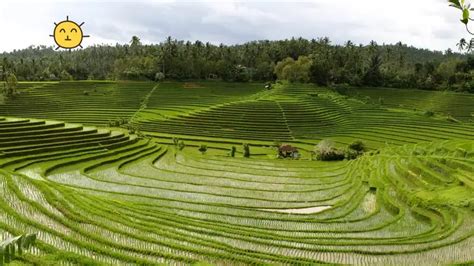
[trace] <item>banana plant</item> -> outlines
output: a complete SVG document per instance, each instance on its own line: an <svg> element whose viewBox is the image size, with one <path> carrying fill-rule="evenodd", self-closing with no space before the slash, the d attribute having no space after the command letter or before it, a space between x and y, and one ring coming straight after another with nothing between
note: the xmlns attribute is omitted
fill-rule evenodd
<svg viewBox="0 0 474 266"><path fill-rule="evenodd" d="M36 240L37 234L27 234L25 235L21 235L16 237L10 238L0 243L0 266L2 266L9 263L15 258L16 254L22 255L24 250L29 249L33 245Z"/></svg>

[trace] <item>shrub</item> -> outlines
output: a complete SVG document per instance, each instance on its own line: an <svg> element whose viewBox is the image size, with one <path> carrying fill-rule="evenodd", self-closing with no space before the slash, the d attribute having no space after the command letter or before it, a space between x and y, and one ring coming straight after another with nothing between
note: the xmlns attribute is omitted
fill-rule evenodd
<svg viewBox="0 0 474 266"><path fill-rule="evenodd" d="M427 152L424 150L420 148L417 147L416 146L412 152L412 155L415 156L426 156Z"/></svg>
<svg viewBox="0 0 474 266"><path fill-rule="evenodd" d="M179 138L173 137L172 139L175 146L177 147L178 146Z"/></svg>
<svg viewBox="0 0 474 266"><path fill-rule="evenodd" d="M243 155L244 157L249 158L250 156L250 149L248 144L244 143L243 146L243 152L244 150Z"/></svg>
<svg viewBox="0 0 474 266"><path fill-rule="evenodd" d="M317 144L314 149L314 153L316 156L317 160L326 161L333 161L344 160L345 156L344 151L340 150L336 148L334 142L329 140L323 140Z"/></svg>
<svg viewBox="0 0 474 266"><path fill-rule="evenodd" d="M467 157L468 153L465 149L461 148L457 148L456 151L456 155L459 156L463 157Z"/></svg>
<svg viewBox="0 0 474 266"><path fill-rule="evenodd" d="M184 141L180 140L179 138L173 137L173 139L172 139L175 146L178 150L183 150L185 146L185 145Z"/></svg>
<svg viewBox="0 0 474 266"><path fill-rule="evenodd" d="M428 117L432 117L436 114L434 112L430 110L426 110L424 113L424 116Z"/></svg>
<svg viewBox="0 0 474 266"><path fill-rule="evenodd" d="M349 160L353 160L357 158L361 155L361 153L355 150L351 149L347 149L345 152L345 158Z"/></svg>
<svg viewBox="0 0 474 266"><path fill-rule="evenodd" d="M353 143L349 144L348 148L351 150L353 150L359 152L364 152L366 151L366 147L364 143L360 140L356 140L358 141L354 141Z"/></svg>
<svg viewBox="0 0 474 266"><path fill-rule="evenodd" d="M264 89L271 90L272 88L272 83L270 82L266 82L264 86L266 88Z"/></svg>
<svg viewBox="0 0 474 266"><path fill-rule="evenodd" d="M126 124L125 127L127 130L128 128L129 134L135 134L138 135L136 136L141 135L138 125L130 124Z"/></svg>
<svg viewBox="0 0 474 266"><path fill-rule="evenodd" d="M235 157L236 149L236 147L234 146L232 146L229 152L229 154L231 157Z"/></svg>
<svg viewBox="0 0 474 266"><path fill-rule="evenodd" d="M207 150L208 149L207 145L203 144L201 145L200 146L199 150L203 155Z"/></svg>
<svg viewBox="0 0 474 266"><path fill-rule="evenodd" d="M182 141L179 141L177 147L178 145L178 148L180 151L184 149L185 147L184 141L180 140Z"/></svg>
<svg viewBox="0 0 474 266"><path fill-rule="evenodd" d="M164 73L161 72L157 72L155 75L155 81L162 81L165 77Z"/></svg>
<svg viewBox="0 0 474 266"><path fill-rule="evenodd" d="M60 80L73 80L73 78L71 74L65 70L63 70L60 74L59 76Z"/></svg>

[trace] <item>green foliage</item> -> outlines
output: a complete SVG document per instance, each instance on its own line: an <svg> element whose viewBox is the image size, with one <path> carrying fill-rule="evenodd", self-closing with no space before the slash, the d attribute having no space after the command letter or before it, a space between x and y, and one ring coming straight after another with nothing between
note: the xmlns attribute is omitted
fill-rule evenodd
<svg viewBox="0 0 474 266"><path fill-rule="evenodd" d="M132 36L132 38L130 42L130 46L133 48L135 48L142 45L141 42L140 38L137 36Z"/></svg>
<svg viewBox="0 0 474 266"><path fill-rule="evenodd" d="M430 110L426 110L423 114L424 116L428 117L432 117L436 114L434 112Z"/></svg>
<svg viewBox="0 0 474 266"><path fill-rule="evenodd" d="M461 23L465 25L466 29L466 30L469 34L474 35L474 34L469 28L469 22L473 20L473 18L471 18L471 11L474 11L474 8L471 8L471 3L466 3L466 1L464 0L458 1L460 0L447 0L450 4L450 6L455 8L461 11L461 20L460 18ZM469 43L468 43L463 37L457 45L460 51L466 50L470 53L474 48L474 38L471 39Z"/></svg>
<svg viewBox="0 0 474 266"><path fill-rule="evenodd" d="M380 54L375 54L371 57L370 61L369 66L366 72L363 77L363 84L369 86L378 87L383 85L383 79L382 74L380 70L382 63L382 59Z"/></svg>
<svg viewBox="0 0 474 266"><path fill-rule="evenodd" d="M14 96L17 92L16 90L18 83L16 76L12 73L8 73L6 76L5 81L5 86L3 92L4 95L8 97Z"/></svg>
<svg viewBox="0 0 474 266"><path fill-rule="evenodd" d="M249 158L250 156L250 149L249 144L245 143L243 145L243 155L245 158Z"/></svg>
<svg viewBox="0 0 474 266"><path fill-rule="evenodd" d="M353 160L358 158L362 153L352 149L346 149L345 152L344 156L345 156L344 158L348 160Z"/></svg>
<svg viewBox="0 0 474 266"><path fill-rule="evenodd" d="M175 146L177 147L179 142L179 138L173 137L172 140Z"/></svg>
<svg viewBox="0 0 474 266"><path fill-rule="evenodd" d="M321 141L315 146L313 150L313 154L315 154L317 160L326 161L338 161L346 159L351 160L355 159L362 155L367 149L365 144L360 140L355 141L348 145L347 149L343 150L337 148L334 142L326 139Z"/></svg>
<svg viewBox="0 0 474 266"><path fill-rule="evenodd" d="M360 152L365 152L367 150L366 146L361 140L357 140L350 144L349 144L348 148L355 151Z"/></svg>
<svg viewBox="0 0 474 266"><path fill-rule="evenodd" d="M66 70L62 70L59 76L60 78L60 80L64 81L68 81L73 80L73 76Z"/></svg>
<svg viewBox="0 0 474 266"><path fill-rule="evenodd" d="M124 123L123 128L124 128L128 130L129 134L135 134L140 137L145 137L141 131L140 130L140 126L138 124L134 124L129 123L125 124Z"/></svg>
<svg viewBox="0 0 474 266"><path fill-rule="evenodd" d="M282 80L287 80L291 82L307 82L310 80L309 73L312 63L311 59L306 56L300 56L297 61L296 61L289 57L280 62L278 62L275 68L275 73L278 78Z"/></svg>
<svg viewBox="0 0 474 266"><path fill-rule="evenodd" d="M0 242L0 265L4 265L4 263L8 263L12 262L15 258L17 254L22 255L24 251L30 248L35 243L36 239L36 234L25 234L27 235L22 235L5 240L2 242Z"/></svg>
<svg viewBox="0 0 474 266"><path fill-rule="evenodd" d="M312 63L309 70L310 74L310 81L314 83L321 86L327 86L331 77L330 68L327 62L322 58L312 58Z"/></svg>
<svg viewBox="0 0 474 266"><path fill-rule="evenodd" d="M451 3L450 6L455 8L461 10L462 13L460 21L464 24L466 25L469 23L470 19L470 11L474 10L474 9L471 8L471 4L467 4L466 5L465 0L458 1L460 0L448 0L449 3Z"/></svg>
<svg viewBox="0 0 474 266"><path fill-rule="evenodd" d="M155 81L161 81L165 79L165 75L161 72L157 72L155 75Z"/></svg>
<svg viewBox="0 0 474 266"><path fill-rule="evenodd" d="M236 147L234 146L232 146L229 152L230 157L235 157L236 149Z"/></svg>
<svg viewBox="0 0 474 266"><path fill-rule="evenodd" d="M180 140L177 145L177 146L180 151L184 149L185 148L185 144L184 141Z"/></svg>
<svg viewBox="0 0 474 266"><path fill-rule="evenodd" d="M337 148L336 147L334 142L330 140L322 140L315 146L313 151L316 156L317 161L318 160L325 161L335 161L344 160L345 156L345 155L344 151Z"/></svg>
<svg viewBox="0 0 474 266"><path fill-rule="evenodd" d="M274 70L275 75L281 80L285 80L283 70L287 67L291 67L294 65L295 61L293 58L289 57L288 57L277 63Z"/></svg>
<svg viewBox="0 0 474 266"><path fill-rule="evenodd" d="M272 88L273 87L271 82L266 82L264 88L268 90L271 90Z"/></svg>
<svg viewBox="0 0 474 266"><path fill-rule="evenodd" d="M130 121L126 118L125 118L121 117L123 118L118 118L111 120L108 121L108 126L111 127L115 127L128 126L129 122ZM89 92L85 91L84 94L85 95L89 95Z"/></svg>
<svg viewBox="0 0 474 266"><path fill-rule="evenodd" d="M404 87L428 89L441 89L460 90L469 92L474 91L470 71L473 67L466 58L449 50L444 53L417 49L401 43L394 45L378 45L374 42L369 45L356 45L349 40L344 46L333 46L326 37L314 40L296 39L273 41L251 42L240 45L214 45L197 41L193 43L175 40L170 37L160 44L142 45L138 37L134 36L129 44L110 46L96 46L69 52L56 52L51 48L41 46L5 53L0 63L0 75L4 81L6 73L14 73L19 81L46 80L78 80L95 79L144 80L161 81L166 78L172 80L202 80L209 79L239 82L258 81L269 81L277 78L297 82L312 82L322 86L338 84L398 87ZM445 75L442 68L439 75L433 72L441 63L454 59L460 60L469 67L457 70L462 76ZM460 47L473 47L474 41L469 42L464 40Z"/></svg>
<svg viewBox="0 0 474 266"><path fill-rule="evenodd" d="M358 157L362 155L367 151L367 147L366 146L361 140L357 140L348 145L348 146L345 152L345 158L349 160L353 160L358 158Z"/></svg>
<svg viewBox="0 0 474 266"><path fill-rule="evenodd" d="M199 148L199 150L203 155L207 150L208 149L207 145L203 144L201 144Z"/></svg>

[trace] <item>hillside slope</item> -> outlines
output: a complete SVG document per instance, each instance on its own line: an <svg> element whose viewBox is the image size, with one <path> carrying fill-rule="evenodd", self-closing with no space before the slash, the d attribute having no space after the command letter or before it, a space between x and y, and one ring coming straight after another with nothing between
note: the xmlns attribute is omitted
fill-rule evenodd
<svg viewBox="0 0 474 266"><path fill-rule="evenodd" d="M377 154L367 154L357 160L329 163L302 160L296 161L227 157L223 151L202 155L192 146L179 151L171 146L160 146L152 141L117 132L49 121L6 118L0 120L0 210L0 233L4 236L38 232L38 240L32 253L22 256L24 263L48 264L187 264L202 261L220 265L239 264L381 264L385 265L448 264L473 261L474 229L474 145L472 141L458 140L384 148Z"/></svg>
<svg viewBox="0 0 474 266"><path fill-rule="evenodd" d="M21 94L0 104L0 112L5 115L24 117L53 119L90 125L107 126L111 124L136 127L140 130L156 134L217 138L239 141L272 141L276 140L314 143L321 139L330 138L345 145L356 139L362 139L372 148L382 147L387 144L401 145L405 144L452 139L474 139L474 124L466 120L468 114L474 111L474 97L451 93L445 97L438 92L374 89L369 93L378 93L370 98L385 96L383 104L367 102L341 95L331 90L310 85L296 84L277 85L271 90L264 90L262 84L234 84L214 82L182 83L112 82L87 82L32 83L24 83L20 90ZM434 106L449 113L465 122L448 119L440 114L433 117L426 117L424 109L431 109L426 106ZM414 111L412 107L415 95L425 95L421 99L425 107L419 106ZM367 90L361 89L361 93L366 94Z"/></svg>

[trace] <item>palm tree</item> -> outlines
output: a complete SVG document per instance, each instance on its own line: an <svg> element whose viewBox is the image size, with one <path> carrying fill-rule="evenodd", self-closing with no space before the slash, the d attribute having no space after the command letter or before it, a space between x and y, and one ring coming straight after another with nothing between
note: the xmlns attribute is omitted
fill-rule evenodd
<svg viewBox="0 0 474 266"><path fill-rule="evenodd" d="M141 45L140 38L136 36L132 36L132 38L130 42L131 46L137 46Z"/></svg>
<svg viewBox="0 0 474 266"><path fill-rule="evenodd" d="M467 46L467 50L468 52L472 52L474 49L474 38L472 38L469 42L469 44Z"/></svg>
<svg viewBox="0 0 474 266"><path fill-rule="evenodd" d="M468 44L466 40L467 39L462 38L459 42L458 44L457 42L457 46L459 50L460 51L464 50L467 46Z"/></svg>

